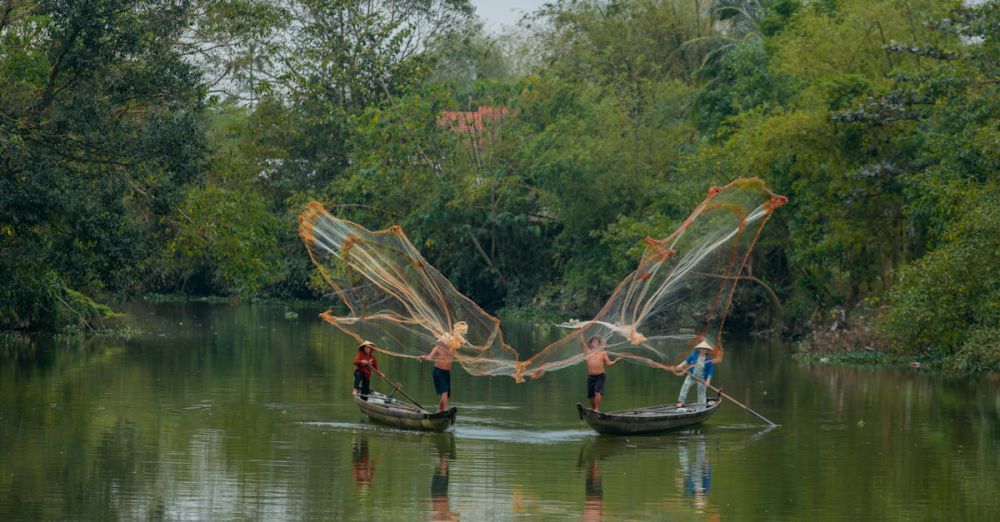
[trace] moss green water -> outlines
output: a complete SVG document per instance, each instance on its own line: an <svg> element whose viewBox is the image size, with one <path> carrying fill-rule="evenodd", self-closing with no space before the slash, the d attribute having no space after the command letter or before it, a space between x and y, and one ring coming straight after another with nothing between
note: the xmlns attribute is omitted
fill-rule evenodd
<svg viewBox="0 0 1000 522"><path fill-rule="evenodd" d="M129 340L95 340L79 345L17 345L0 348L0 519L305 519L466 520L528 518L542 519L819 520L991 520L1000 515L1000 381L956 381L904 369L813 367L794 361L787 346L734 339L715 379L730 393L782 425L767 432L754 418L728 403L702 428L669 435L625 438L598 437L576 418L574 403L584 399L585 371L580 367L552 373L539 381L518 385L508 378L472 378L456 370L453 384L460 418L452 433L421 435L370 425L350 401L352 344L315 317L318 310L298 308L299 318L285 319L285 307L163 303L129 305L129 325L144 332ZM681 382L667 373L625 364L609 370L605 410L672 401ZM429 366L381 357L382 368L426 404L434 404ZM553 328L523 324L510 326L513 344L538 346L558 333Z"/></svg>

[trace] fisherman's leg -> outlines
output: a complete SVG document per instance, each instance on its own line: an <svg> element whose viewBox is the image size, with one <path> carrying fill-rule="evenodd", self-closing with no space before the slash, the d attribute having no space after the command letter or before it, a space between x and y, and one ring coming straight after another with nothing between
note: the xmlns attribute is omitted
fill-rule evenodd
<svg viewBox="0 0 1000 522"><path fill-rule="evenodd" d="M360 393L361 389L361 384L363 380L363 377L359 371L354 372L354 381L353 388L356 393Z"/></svg>
<svg viewBox="0 0 1000 522"><path fill-rule="evenodd" d="M362 377L361 384L361 392L363 399L367 400L371 392L370 385L370 379L366 379Z"/></svg>
<svg viewBox="0 0 1000 522"><path fill-rule="evenodd" d="M689 376L686 376L681 388L677 401L677 407L682 406L685 401L690 389L693 379Z"/></svg>
<svg viewBox="0 0 1000 522"><path fill-rule="evenodd" d="M596 411L600 411L605 383L605 374L602 374L598 376L597 375L594 389L595 395L595 399L596 407L593 409Z"/></svg>
<svg viewBox="0 0 1000 522"><path fill-rule="evenodd" d="M448 404L449 392L445 392L441 394L441 397L438 410L439 412L447 410Z"/></svg>
<svg viewBox="0 0 1000 522"><path fill-rule="evenodd" d="M705 407L707 402L707 387L703 383L698 383L698 387L697 391L698 395L698 403L700 407Z"/></svg>

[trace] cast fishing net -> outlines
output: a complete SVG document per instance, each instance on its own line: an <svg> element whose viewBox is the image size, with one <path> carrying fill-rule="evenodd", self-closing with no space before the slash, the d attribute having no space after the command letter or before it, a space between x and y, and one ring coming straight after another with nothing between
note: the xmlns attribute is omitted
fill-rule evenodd
<svg viewBox="0 0 1000 522"><path fill-rule="evenodd" d="M705 337L716 345L715 359L722 359L721 333L734 291L761 230L773 211L785 202L785 198L771 193L760 179L739 179L724 187L711 189L707 197L673 234L663 239L648 238L638 268L622 281L594 319L561 324L570 332L525 360L519 360L518 352L505 343L499 321L455 289L451 283L424 259L398 226L372 232L357 224L332 216L318 203L312 203L300 217L300 234L316 267L343 304L343 313L327 311L321 317L359 341L372 340L381 352L408 358L428 353L436 343L451 348L458 363L472 375L510 375L519 381L583 362L582 341L596 335L606 341L608 351L635 362L663 367Z"/></svg>
<svg viewBox="0 0 1000 522"><path fill-rule="evenodd" d="M396 356L413 358L429 353L436 343L449 348L465 370L474 375L514 375L517 364L517 353L504 342L499 321L455 289L445 277L426 261L398 226L379 231L371 231L355 223L334 216L314 201L299 217L299 233L322 278L328 283L345 307L344 313L324 312L321 317L360 342L366 340L376 343L378 351Z"/></svg>
<svg viewBox="0 0 1000 522"><path fill-rule="evenodd" d="M740 282L750 254L765 224L775 209L784 204L787 199L769 191L759 178L737 180L723 187L713 187L706 198L671 235L663 239L648 238L638 268L623 280L596 316L588 321L573 321L560 325L572 331L522 363L519 376L537 377L545 372L569 366L583 361L582 342L594 336L605 339L608 353L620 355L632 361L665 368L670 361L684 355L704 338L716 347L713 358L718 362L724 354L721 335L736 285Z"/></svg>

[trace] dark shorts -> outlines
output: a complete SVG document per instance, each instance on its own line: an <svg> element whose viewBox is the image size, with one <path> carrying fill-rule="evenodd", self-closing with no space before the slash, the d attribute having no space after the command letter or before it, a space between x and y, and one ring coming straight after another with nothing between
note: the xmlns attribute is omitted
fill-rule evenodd
<svg viewBox="0 0 1000 522"><path fill-rule="evenodd" d="M370 393L370 379L365 377L361 371L356 371L354 375L354 389L359 391L362 396L368 396Z"/></svg>
<svg viewBox="0 0 1000 522"><path fill-rule="evenodd" d="M602 394L603 397L606 374L604 373L597 375L589 375L587 381L587 398L594 398L596 394Z"/></svg>
<svg viewBox="0 0 1000 522"><path fill-rule="evenodd" d="M435 393L439 394L448 393L451 397L450 376L450 371L443 370L439 368L434 367L432 372L435 390Z"/></svg>

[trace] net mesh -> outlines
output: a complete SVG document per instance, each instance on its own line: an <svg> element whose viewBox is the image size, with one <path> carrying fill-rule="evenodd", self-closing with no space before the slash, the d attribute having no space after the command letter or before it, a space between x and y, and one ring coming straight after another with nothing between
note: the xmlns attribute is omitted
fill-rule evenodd
<svg viewBox="0 0 1000 522"><path fill-rule="evenodd" d="M346 308L346 313L339 315L330 309L320 316L360 342L368 340L376 343L378 351L396 356L413 358L429 353L436 344L447 347L466 371L474 375L513 375L516 371L518 353L504 342L499 320L483 310L470 299L455 289L448 279L427 262L398 226L379 231L371 231L355 223L335 217L325 210L321 204L314 202L299 216L300 235L319 272Z"/></svg>
<svg viewBox="0 0 1000 522"><path fill-rule="evenodd" d="M373 340L381 352L400 357L415 357L428 353L436 343L449 348L463 368L472 375L509 375L520 381L583 362L582 341L596 335L606 341L607 350L634 362L665 368L702 339L710 340L716 348L714 357L718 362L724 356L721 334L734 291L765 222L786 199L769 191L760 179L739 179L722 188L716 186L675 232L663 239L648 239L638 268L622 281L597 315L589 321L572 321L562 325L570 332L525 360L505 341L499 321L461 293L424 259L398 226L376 232L332 215L314 201L300 217L300 234L318 271L343 303L345 313L325 312L320 316L358 341Z"/></svg>
<svg viewBox="0 0 1000 522"><path fill-rule="evenodd" d="M721 334L734 291L763 227L775 209L784 204L787 199L769 191L759 178L737 180L723 187L713 187L706 198L671 235L663 239L645 238L646 245L638 268L623 280L596 316L588 321L572 321L560 325L572 331L520 364L521 375L537 378L545 372L562 368L581 362L586 355L582 349L582 342L594 336L604 339L607 351L631 361L667 369L671 361L686 354L704 338L716 348L713 358L718 362L724 354Z"/></svg>

